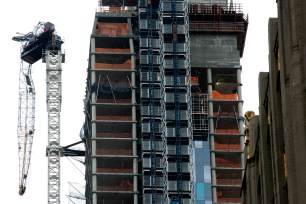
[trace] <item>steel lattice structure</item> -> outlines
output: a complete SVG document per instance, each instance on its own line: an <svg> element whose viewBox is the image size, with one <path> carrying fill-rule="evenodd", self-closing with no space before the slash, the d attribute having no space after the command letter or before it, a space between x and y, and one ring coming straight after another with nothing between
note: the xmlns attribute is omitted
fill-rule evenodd
<svg viewBox="0 0 306 204"><path fill-rule="evenodd" d="M61 96L62 83L61 70L62 72L61 64L63 55L60 50L48 50L42 55L45 57L46 67L46 74L47 98L48 124L48 144L47 148L48 164L48 204L60 204L60 158L62 154L62 149L60 146L60 122L61 102L62 94Z"/></svg>
<svg viewBox="0 0 306 204"><path fill-rule="evenodd" d="M31 65L21 62L20 66L19 79L19 101L18 122L18 126L17 130L18 142L19 164L20 168L19 169L19 194L22 195L24 194L26 188L26 184L29 170L31 155L33 138L34 134L35 116L35 90L33 82L31 75Z"/></svg>

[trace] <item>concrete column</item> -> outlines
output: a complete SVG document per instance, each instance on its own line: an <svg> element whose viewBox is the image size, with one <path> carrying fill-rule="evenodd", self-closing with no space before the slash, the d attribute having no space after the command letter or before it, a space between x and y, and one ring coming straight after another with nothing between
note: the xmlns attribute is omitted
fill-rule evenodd
<svg viewBox="0 0 306 204"><path fill-rule="evenodd" d="M95 141L96 135L96 121L95 123L96 117L96 105L93 104L96 103L96 95L98 95L94 92L92 92L91 95L91 106L92 114L91 135L92 157L91 155L92 163L92 170L91 174L92 176L92 204L96 204L98 203L97 199L97 195L96 190L97 192L97 181L96 170L97 166L96 155L96 139ZM90 72L91 78L91 85L93 85L96 81L96 72L91 70L95 67L95 56L96 55L92 54L90 56L91 74ZM95 52L95 38L91 38L91 45L90 49L91 53Z"/></svg>
<svg viewBox="0 0 306 204"><path fill-rule="evenodd" d="M244 122L242 118L244 117L243 110L242 92L241 74L242 70L243 69L237 69L237 84L238 100L238 113L239 119L238 117L239 133L241 134L240 139L241 149L243 152L244 148L244 140L245 142L244 133ZM244 153L241 153L241 168L244 169L244 164L245 160L244 157ZM242 176L244 175L244 171L242 171Z"/></svg>
<svg viewBox="0 0 306 204"><path fill-rule="evenodd" d="M132 97L132 122L133 120L132 128L133 148L133 157L134 155L133 164L133 175L134 173L133 182L133 187L134 192L139 192L138 191L138 182L137 178L138 170L137 148L137 134L136 119L137 121L136 114L136 93L135 89L136 85L135 72L135 57L134 52L135 54L133 40L132 38L129 39L130 49L131 54L132 52L131 59L131 66L132 74L131 72ZM138 195L135 193L134 196L134 204L138 204ZM131 27L131 23L130 19L128 19L129 29L130 34L132 34Z"/></svg>
<svg viewBox="0 0 306 204"><path fill-rule="evenodd" d="M214 134L213 136L214 130L213 112L212 91L212 75L210 67L208 70L207 68L207 73L208 91L208 100L209 98L208 107L209 126L209 132L210 146L211 154L210 152L211 166L211 175L212 193L213 197L212 199L213 203L217 202L217 190L215 186L216 186L216 173L215 166L216 168L215 161L215 152L213 151L214 149Z"/></svg>

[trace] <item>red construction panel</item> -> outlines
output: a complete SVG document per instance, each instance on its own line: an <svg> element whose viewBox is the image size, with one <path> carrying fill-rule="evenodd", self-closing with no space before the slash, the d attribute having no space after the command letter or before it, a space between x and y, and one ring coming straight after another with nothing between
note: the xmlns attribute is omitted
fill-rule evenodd
<svg viewBox="0 0 306 204"><path fill-rule="evenodd" d="M107 35L111 36L115 36L128 35L129 34L128 27L128 23L111 23L101 22L97 22L96 34Z"/></svg>
<svg viewBox="0 0 306 204"><path fill-rule="evenodd" d="M238 94L222 94L215 90L212 91L212 96L213 100L238 100Z"/></svg>

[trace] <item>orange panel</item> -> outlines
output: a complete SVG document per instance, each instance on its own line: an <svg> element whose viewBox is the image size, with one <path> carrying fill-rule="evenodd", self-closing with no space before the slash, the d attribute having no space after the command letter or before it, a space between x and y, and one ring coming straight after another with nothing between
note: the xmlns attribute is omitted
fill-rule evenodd
<svg viewBox="0 0 306 204"><path fill-rule="evenodd" d="M218 91L214 90L212 92L212 98L215 100L238 100L238 94L220 94Z"/></svg>
<svg viewBox="0 0 306 204"><path fill-rule="evenodd" d="M97 186L97 190L100 191L133 191L133 185L130 181L129 184L126 180L125 183L123 180L122 184L121 184L118 186Z"/></svg>
<svg viewBox="0 0 306 204"><path fill-rule="evenodd" d="M239 144L222 144L215 142L214 144L215 150L241 150L241 145Z"/></svg>
<svg viewBox="0 0 306 204"><path fill-rule="evenodd" d="M239 132L240 134L239 129L217 129L216 128L215 133L219 133L234 134L239 134Z"/></svg>
<svg viewBox="0 0 306 204"><path fill-rule="evenodd" d="M216 163L216 167L223 167L236 168L240 168L241 166L240 162L235 162L228 159L218 158L215 159Z"/></svg>
<svg viewBox="0 0 306 204"><path fill-rule="evenodd" d="M109 35L113 36L122 35L127 35L129 34L128 29L128 24L126 23L113 23L99 22L97 23L96 34Z"/></svg>
<svg viewBox="0 0 306 204"><path fill-rule="evenodd" d="M116 64L100 63L95 63L95 68L98 69L131 69L131 60L129 59L127 60L122 64Z"/></svg>
<svg viewBox="0 0 306 204"><path fill-rule="evenodd" d="M121 169L117 168L119 169L109 168L97 168L97 172L100 173L133 173L133 168L119 168Z"/></svg>
<svg viewBox="0 0 306 204"><path fill-rule="evenodd" d="M191 77L191 83L198 83L198 77Z"/></svg>

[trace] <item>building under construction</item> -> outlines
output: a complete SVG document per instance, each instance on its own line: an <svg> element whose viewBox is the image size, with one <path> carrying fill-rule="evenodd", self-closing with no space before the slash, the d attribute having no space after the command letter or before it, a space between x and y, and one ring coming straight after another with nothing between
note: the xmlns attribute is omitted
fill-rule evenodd
<svg viewBox="0 0 306 204"><path fill-rule="evenodd" d="M242 57L248 22L241 9L241 5L230 4L226 1L201 1L189 2L182 0L101 0L95 15L94 24L90 41L90 49L85 106L86 121L84 126L86 146L86 193L87 203L99 204L177 203L181 204L198 203L240 203L240 193L243 165L243 148L244 138L241 89L241 71L240 58Z"/></svg>

